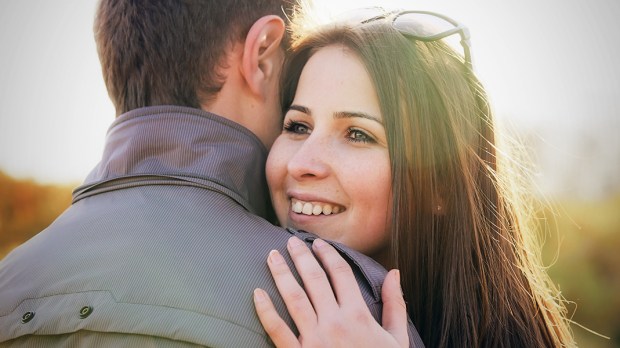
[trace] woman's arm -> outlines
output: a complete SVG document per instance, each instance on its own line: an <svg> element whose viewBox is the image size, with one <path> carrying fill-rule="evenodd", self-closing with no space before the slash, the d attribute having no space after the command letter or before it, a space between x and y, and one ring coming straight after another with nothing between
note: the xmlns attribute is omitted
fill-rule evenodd
<svg viewBox="0 0 620 348"><path fill-rule="evenodd" d="M268 265L284 302L300 333L298 338L280 317L266 292L261 289L254 290L254 302L261 323L277 347L325 346L330 347L408 347L407 324L407 313L400 286L399 274L397 270L390 271L387 275L382 288L383 312L383 327L376 322L363 299L351 268L332 246L319 239L313 242L312 248L328 274L321 267L314 256L302 241L296 237L291 237L288 242L287 249L303 281L305 290L297 282L281 255L275 250L271 251L268 257Z"/></svg>

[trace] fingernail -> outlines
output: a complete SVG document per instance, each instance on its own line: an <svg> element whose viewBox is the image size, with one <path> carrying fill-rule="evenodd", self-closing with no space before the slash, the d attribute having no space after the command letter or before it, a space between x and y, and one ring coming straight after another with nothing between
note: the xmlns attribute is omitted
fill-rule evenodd
<svg viewBox="0 0 620 348"><path fill-rule="evenodd" d="M280 254L277 250L271 250L269 254L268 259L272 264L277 265L283 263L284 261L283 257Z"/></svg>
<svg viewBox="0 0 620 348"><path fill-rule="evenodd" d="M295 237L290 237L292 238L289 238L288 242L291 247L298 247L303 245L304 244L299 238Z"/></svg>
<svg viewBox="0 0 620 348"><path fill-rule="evenodd" d="M394 276L395 277L399 288L402 296L404 296L404 292L403 292L401 283L400 278L400 271L397 269L395 269Z"/></svg>
<svg viewBox="0 0 620 348"><path fill-rule="evenodd" d="M314 246L317 248L322 248L326 246L327 244L326 242L321 239L318 238L314 240L313 245Z"/></svg>
<svg viewBox="0 0 620 348"><path fill-rule="evenodd" d="M399 286L400 284L400 271L397 269L395 269L394 276L396 277L396 281L397 279Z"/></svg>
<svg viewBox="0 0 620 348"><path fill-rule="evenodd" d="M256 288L253 293L255 302L262 302L266 300L266 294L262 289Z"/></svg>

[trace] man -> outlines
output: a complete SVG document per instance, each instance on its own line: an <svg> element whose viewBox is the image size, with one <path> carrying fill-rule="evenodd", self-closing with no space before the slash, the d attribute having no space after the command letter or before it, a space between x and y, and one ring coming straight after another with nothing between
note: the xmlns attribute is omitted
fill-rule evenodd
<svg viewBox="0 0 620 348"><path fill-rule="evenodd" d="M288 326L294 327L264 262L270 250L277 249L285 256L286 244L292 233L311 241L310 235L273 227L263 217L267 214L268 200L264 175L266 153L280 130L281 113L278 98L278 82L285 51L285 14L291 14L293 4L285 0L244 0L212 1L184 0L101 0L94 27L105 82L118 114L109 131L102 160L74 194L72 206L45 230L7 256L0 264L0 346L172 346L255 347L270 346L270 341L259 323L252 302L252 292L257 286L268 291ZM378 318L381 311L379 289L384 273L364 257L343 249L373 315Z"/></svg>

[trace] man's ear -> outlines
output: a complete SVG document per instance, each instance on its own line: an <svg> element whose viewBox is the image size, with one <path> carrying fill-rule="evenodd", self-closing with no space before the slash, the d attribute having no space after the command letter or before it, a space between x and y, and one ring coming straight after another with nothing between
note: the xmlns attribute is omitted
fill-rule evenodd
<svg viewBox="0 0 620 348"><path fill-rule="evenodd" d="M268 15L261 18L254 23L247 34L244 46L242 59L241 72L251 91L261 97L265 95L268 82L276 78L282 63L281 42L286 29L283 21L280 17L273 15Z"/></svg>

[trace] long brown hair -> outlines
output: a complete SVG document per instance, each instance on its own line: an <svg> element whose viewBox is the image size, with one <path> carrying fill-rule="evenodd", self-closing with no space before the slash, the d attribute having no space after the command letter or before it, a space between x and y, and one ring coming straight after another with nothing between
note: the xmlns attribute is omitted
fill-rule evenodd
<svg viewBox="0 0 620 348"><path fill-rule="evenodd" d="M364 25L332 24L299 35L295 41L283 77L283 108L287 108L293 100L301 70L314 52L326 46L341 45L361 59L372 79L379 99L387 135L392 170L393 220L391 224L391 267L399 267L408 312L428 347L557 347L574 345L561 300L538 258L539 248L528 220L528 210L522 207L526 202L515 191L521 173L510 170L513 159L501 157L498 151L493 116L483 88L473 73L467 69L458 55L443 42L424 43L407 38L392 28L388 20Z"/></svg>

